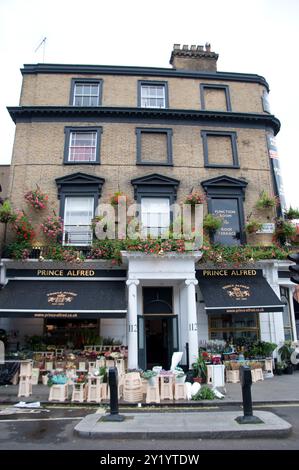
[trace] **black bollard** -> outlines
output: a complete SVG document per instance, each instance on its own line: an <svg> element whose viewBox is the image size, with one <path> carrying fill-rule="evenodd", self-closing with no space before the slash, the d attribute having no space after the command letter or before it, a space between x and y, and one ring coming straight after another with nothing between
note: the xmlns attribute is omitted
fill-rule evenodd
<svg viewBox="0 0 299 470"><path fill-rule="evenodd" d="M119 410L118 405L118 375L117 368L109 368L108 375L108 383L110 390L110 414L102 418L103 421L107 421L118 422L124 421L125 417L121 415L119 415L118 410Z"/></svg>
<svg viewBox="0 0 299 470"><path fill-rule="evenodd" d="M253 415L252 404L251 389L252 381L251 368L246 365L240 367L240 381L242 389L243 411L243 416L236 417L236 421L240 424L251 424L264 423L261 419Z"/></svg>

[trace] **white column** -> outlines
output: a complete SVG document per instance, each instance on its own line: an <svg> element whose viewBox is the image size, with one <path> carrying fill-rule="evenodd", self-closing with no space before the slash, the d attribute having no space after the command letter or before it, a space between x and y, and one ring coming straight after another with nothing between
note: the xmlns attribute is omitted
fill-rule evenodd
<svg viewBox="0 0 299 470"><path fill-rule="evenodd" d="M195 287L199 282L195 279L188 280L184 280L187 287L187 301L188 323L188 331L189 353L189 369L195 361L198 356L198 342L197 321L196 300L195 291Z"/></svg>
<svg viewBox="0 0 299 470"><path fill-rule="evenodd" d="M137 310L137 287L139 284L139 280L135 280L130 279L125 282L128 287L128 369L138 369L138 341Z"/></svg>
<svg viewBox="0 0 299 470"><path fill-rule="evenodd" d="M289 286L289 295L290 313L291 323L293 335L293 339L296 343L297 339L297 335L296 324L294 306L294 302L293 295L295 291L296 286Z"/></svg>

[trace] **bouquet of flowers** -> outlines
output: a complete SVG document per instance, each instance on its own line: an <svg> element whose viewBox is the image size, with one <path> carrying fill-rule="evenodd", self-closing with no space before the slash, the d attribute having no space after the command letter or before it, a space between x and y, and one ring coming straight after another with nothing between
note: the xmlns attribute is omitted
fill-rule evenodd
<svg viewBox="0 0 299 470"><path fill-rule="evenodd" d="M38 186L35 190L28 191L24 196L24 197L28 204L29 204L35 209L42 210L40 209L45 209L48 199L48 195L44 194Z"/></svg>

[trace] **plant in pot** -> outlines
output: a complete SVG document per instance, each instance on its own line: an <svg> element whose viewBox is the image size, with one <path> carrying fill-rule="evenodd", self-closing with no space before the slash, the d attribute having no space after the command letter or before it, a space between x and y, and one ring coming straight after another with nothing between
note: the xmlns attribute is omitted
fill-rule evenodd
<svg viewBox="0 0 299 470"><path fill-rule="evenodd" d="M293 366L291 362L291 355L294 351L295 350L292 346L292 342L290 341L285 341L284 343L278 350L279 355L282 362L285 362L286 366L284 370L285 374L292 374L293 372Z"/></svg>
<svg viewBox="0 0 299 470"><path fill-rule="evenodd" d="M149 381L149 385L151 386L155 385L155 377L157 376L157 372L152 370L146 370L141 374L142 378L143 378Z"/></svg>
<svg viewBox="0 0 299 470"><path fill-rule="evenodd" d="M270 196L267 192L263 190L260 194L258 201L256 203L256 208L260 210L270 209L275 207L277 206L279 202L278 198L274 196Z"/></svg>
<svg viewBox="0 0 299 470"><path fill-rule="evenodd" d="M250 234L256 233L257 231L261 230L261 229L263 225L262 223L255 219L252 219L248 221L245 226L245 231Z"/></svg>
<svg viewBox="0 0 299 470"><path fill-rule="evenodd" d="M299 219L299 209L297 208L292 208L292 206L290 206L289 209L284 212L284 218L288 220Z"/></svg>
<svg viewBox="0 0 299 470"><path fill-rule="evenodd" d="M289 221L285 221L285 220L281 218L277 218L275 224L275 231L274 236L278 243L282 245L286 244L290 238L296 235L296 227L293 223Z"/></svg>
<svg viewBox="0 0 299 470"><path fill-rule="evenodd" d="M209 233L210 236L213 236L216 232L218 230L221 228L223 222L221 218L213 216L212 214L207 214L204 218L203 223L203 227L205 231Z"/></svg>
<svg viewBox="0 0 299 470"><path fill-rule="evenodd" d="M175 376L175 381L178 383L184 383L186 378L186 376L182 368L177 366L173 371L173 372Z"/></svg>
<svg viewBox="0 0 299 470"><path fill-rule="evenodd" d="M207 377L207 366L202 354L199 354L198 358L196 360L192 365L193 373L193 380L200 383L205 382Z"/></svg>
<svg viewBox="0 0 299 470"><path fill-rule="evenodd" d="M283 361L278 361L276 364L275 371L277 376L278 375L282 375L285 369L287 364Z"/></svg>

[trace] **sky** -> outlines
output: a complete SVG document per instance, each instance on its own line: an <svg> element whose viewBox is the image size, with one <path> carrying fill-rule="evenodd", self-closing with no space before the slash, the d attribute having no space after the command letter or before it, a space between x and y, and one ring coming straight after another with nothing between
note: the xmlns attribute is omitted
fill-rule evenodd
<svg viewBox="0 0 299 470"><path fill-rule="evenodd" d="M203 45L207 42L211 43L212 50L219 54L218 71L252 73L264 76L270 85L270 110L281 122L281 130L276 138L287 204L299 208L299 160L297 138L299 131L299 92L298 79L299 65L297 49L299 44L299 0L171 0L0 0L0 55L2 72L0 76L0 125L1 133L0 164L8 164L11 158L15 127L5 107L18 105L22 79L20 68L26 63L60 63L162 67L171 67L168 60L174 43ZM47 45L36 50L45 36Z"/></svg>

